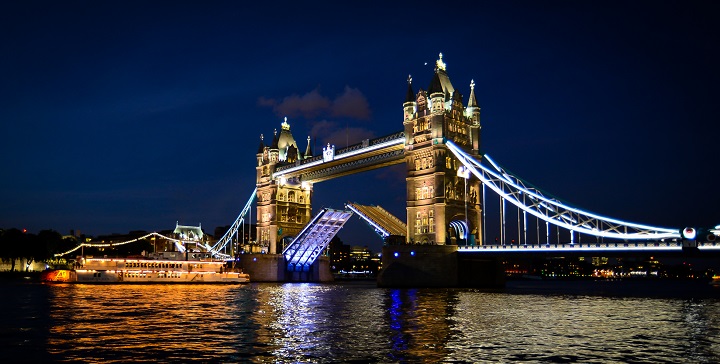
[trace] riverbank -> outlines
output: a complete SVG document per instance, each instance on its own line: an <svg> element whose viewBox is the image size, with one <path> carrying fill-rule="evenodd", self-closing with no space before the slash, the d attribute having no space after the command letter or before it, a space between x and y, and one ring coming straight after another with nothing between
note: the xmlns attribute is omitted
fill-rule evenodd
<svg viewBox="0 0 720 364"><path fill-rule="evenodd" d="M26 271L0 271L0 281L14 281L21 282L25 281L30 282L40 282L40 277L42 272L36 271L24 272Z"/></svg>

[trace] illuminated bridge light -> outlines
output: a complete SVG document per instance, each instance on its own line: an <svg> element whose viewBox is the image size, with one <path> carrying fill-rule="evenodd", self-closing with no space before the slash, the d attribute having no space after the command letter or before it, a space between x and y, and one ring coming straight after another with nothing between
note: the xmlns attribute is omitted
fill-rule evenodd
<svg viewBox="0 0 720 364"><path fill-rule="evenodd" d="M480 180L482 184L496 193L504 200L511 203L525 212L555 226L566 229L578 231L598 237L617 238L625 240L632 239L649 239L680 238L682 229L657 227L623 221L603 216L569 206L555 199L544 196L540 190L524 186L521 179L508 173L495 163L486 153L482 158L493 166L491 167L484 165L475 157L469 155L449 140L445 143L448 148L458 159L464 165ZM524 198L518 198L524 194L529 197L532 202L529 206ZM591 228L578 223L578 220L596 226ZM552 216L547 212L553 212Z"/></svg>
<svg viewBox="0 0 720 364"><path fill-rule="evenodd" d="M694 228L690 227L688 227L683 230L683 237L691 240L696 238L697 232Z"/></svg>

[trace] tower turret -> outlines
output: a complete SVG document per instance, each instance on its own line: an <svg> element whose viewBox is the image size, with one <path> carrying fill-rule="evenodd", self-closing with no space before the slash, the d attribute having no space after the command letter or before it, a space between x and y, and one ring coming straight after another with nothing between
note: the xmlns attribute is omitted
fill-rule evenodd
<svg viewBox="0 0 720 364"><path fill-rule="evenodd" d="M279 137L277 131L277 129L274 129L274 134L272 142L269 148L269 159L272 164L277 163L279 160L279 150L278 145Z"/></svg>
<svg viewBox="0 0 720 364"><path fill-rule="evenodd" d="M474 90L475 85L474 80L471 80L470 87L471 89L467 107L466 110L465 116L473 120L473 124L479 124L480 109L477 102Z"/></svg>
<svg viewBox="0 0 720 364"><path fill-rule="evenodd" d="M307 159L312 157L311 143L310 145L311 139L309 135L307 138L307 146L304 155L304 159Z"/></svg>
<svg viewBox="0 0 720 364"><path fill-rule="evenodd" d="M470 95L468 102L468 105L465 111L465 115L470 121L470 136L473 152L478 153L480 148L480 108L477 102L474 90L475 85L474 80L471 80L470 86L471 90Z"/></svg>
<svg viewBox="0 0 720 364"><path fill-rule="evenodd" d="M404 113L404 121L410 120L415 117L415 114L417 110L417 106L416 97L412 89L412 78L410 74L408 77L408 87L405 101L403 105Z"/></svg>
<svg viewBox="0 0 720 364"><path fill-rule="evenodd" d="M480 235L482 227L480 223L481 209L481 201L477 194L480 189L480 182L476 179L465 180L465 175L460 170L461 163L448 150L445 143L450 140L472 154L477 154L479 142L479 124L467 116L468 110L464 107L462 94L453 87L447 74L445 64L440 53L427 93L421 90L415 97L415 112L411 115L409 111L413 105L407 95L404 105L405 115L404 124L406 137L405 156L407 171L407 240L422 244L473 244ZM471 91L472 105L469 112L472 116L479 109Z"/></svg>
<svg viewBox="0 0 720 364"><path fill-rule="evenodd" d="M430 85L428 89L428 95L430 103L430 111L433 113L441 112L444 108L444 103L445 95L442 89L438 72L436 71Z"/></svg>
<svg viewBox="0 0 720 364"><path fill-rule="evenodd" d="M281 131L277 138L277 143L278 155L279 161L286 162L294 162L297 156L297 152L299 149L296 142L293 137L291 132L289 123L287 121L287 117L285 117L284 121L281 125ZM289 160L289 155L294 154L295 159ZM289 152L294 149L294 152L291 153Z"/></svg>

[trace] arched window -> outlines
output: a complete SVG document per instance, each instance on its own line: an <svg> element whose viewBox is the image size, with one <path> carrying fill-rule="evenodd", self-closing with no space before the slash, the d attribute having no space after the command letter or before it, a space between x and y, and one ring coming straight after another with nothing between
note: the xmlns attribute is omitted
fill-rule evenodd
<svg viewBox="0 0 720 364"><path fill-rule="evenodd" d="M416 213L416 234L420 234L422 230L421 219L421 214L418 210Z"/></svg>

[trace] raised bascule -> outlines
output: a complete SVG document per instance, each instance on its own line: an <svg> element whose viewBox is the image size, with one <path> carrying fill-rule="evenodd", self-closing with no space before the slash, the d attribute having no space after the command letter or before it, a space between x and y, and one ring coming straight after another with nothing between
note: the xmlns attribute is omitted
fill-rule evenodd
<svg viewBox="0 0 720 364"><path fill-rule="evenodd" d="M228 246L234 247L233 254L254 281L330 281L327 257L320 254L353 213L362 218L386 240L383 250L383 267L377 282L382 286L479 286L503 284L499 257L504 254L561 252L566 253L621 252L633 250L659 251L720 250L714 238L720 235L718 228L702 230L654 227L605 217L567 205L526 184L519 178L507 172L488 156L480 154L481 127L480 110L475 94L475 84L471 80L466 105L460 92L454 88L447 73L447 67L440 54L428 89L415 91L410 76L403 106L403 130L380 138L364 140L360 143L339 149L328 143L318 155L312 155L309 136L303 152L294 138L286 118L267 145L263 136L256 154L256 188L241 213L225 236L207 250L221 257ZM349 203L344 210L324 210L312 216L313 185L326 180L401 163L407 165L406 221L391 215L382 208ZM483 206L488 190L500 197L502 226L498 243L489 242L485 233L486 215ZM251 209L256 198L257 241L242 255L233 244ZM511 244L506 230L506 203L517 209L518 225ZM535 236L528 236L529 224L536 230Z"/></svg>

